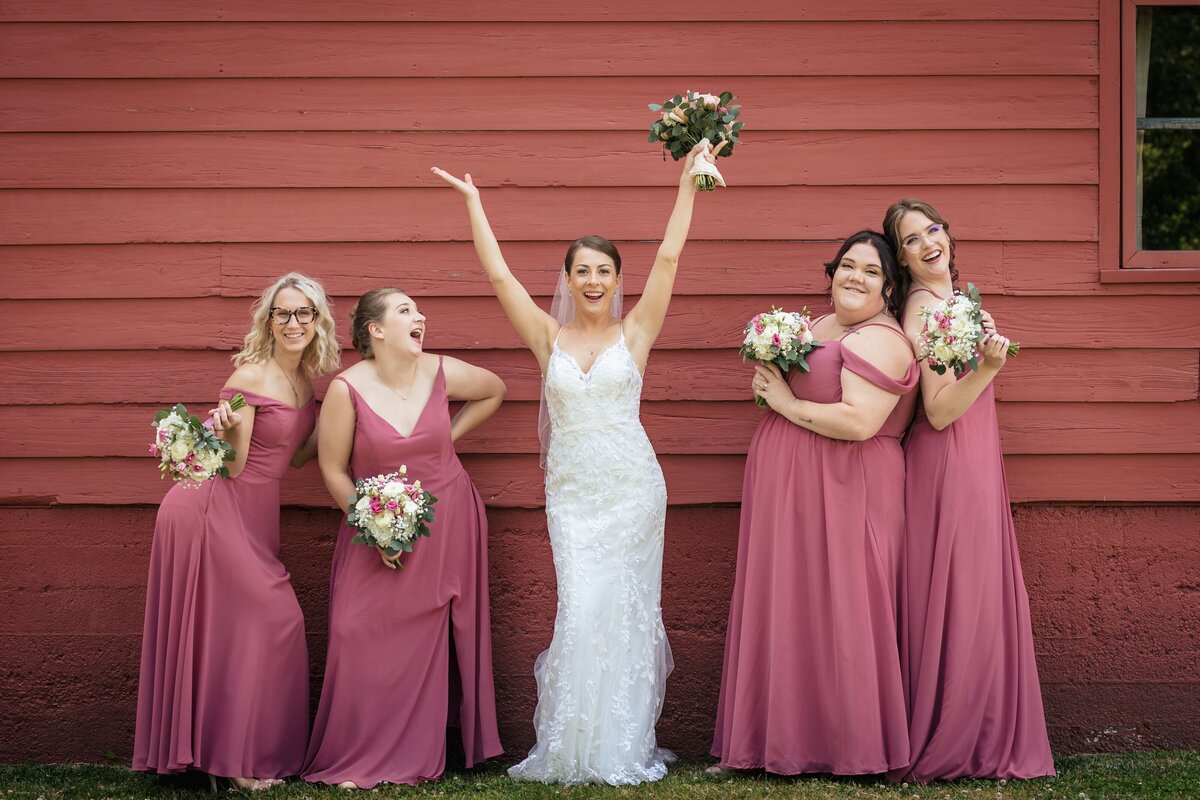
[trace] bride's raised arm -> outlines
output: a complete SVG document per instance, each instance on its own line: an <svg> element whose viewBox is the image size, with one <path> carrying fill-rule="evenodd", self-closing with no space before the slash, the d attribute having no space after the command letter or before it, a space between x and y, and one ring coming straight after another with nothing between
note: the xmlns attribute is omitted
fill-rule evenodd
<svg viewBox="0 0 1200 800"><path fill-rule="evenodd" d="M473 183L469 172L460 179L435 166L431 171L456 189L466 201L476 253L508 318L522 340L533 351L544 371L560 324L556 320L536 305L525 288L512 273L504 259L501 250L484 211L478 189Z"/></svg>
<svg viewBox="0 0 1200 800"><path fill-rule="evenodd" d="M710 149L707 140L702 140L687 156L679 182L679 189L671 216L640 300L626 315L624 329L627 346L639 365L645 365L650 351L662 328L671 298L679 259L690 229L696 192L695 180L689 173L697 157L712 161L727 142L722 142L715 152Z"/></svg>

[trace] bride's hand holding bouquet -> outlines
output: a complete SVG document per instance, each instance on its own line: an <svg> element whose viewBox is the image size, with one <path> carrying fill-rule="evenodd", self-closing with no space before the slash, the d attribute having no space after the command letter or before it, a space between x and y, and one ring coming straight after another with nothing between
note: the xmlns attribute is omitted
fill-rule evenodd
<svg viewBox="0 0 1200 800"><path fill-rule="evenodd" d="M659 113L661 117L649 126L649 141L661 143L664 152L676 160L687 158L688 174L694 177L697 191L712 191L719 186L725 186L725 182L715 164L715 159L723 152L728 156L737 142L743 123L736 120L740 113L740 106L731 104L735 96L727 91L718 96L688 91L660 103L648 104L649 109ZM693 160L692 150L703 143L711 144L711 158Z"/></svg>

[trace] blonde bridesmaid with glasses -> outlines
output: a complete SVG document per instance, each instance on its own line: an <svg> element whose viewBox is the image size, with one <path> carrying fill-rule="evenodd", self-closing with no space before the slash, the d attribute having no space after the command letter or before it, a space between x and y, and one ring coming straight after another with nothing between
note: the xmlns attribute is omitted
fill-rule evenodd
<svg viewBox="0 0 1200 800"><path fill-rule="evenodd" d="M308 725L308 661L303 618L286 569L280 560L280 482L289 465L299 467L315 454L314 378L338 368L339 351L328 301L320 283L293 272L271 284L253 306L251 327L211 417L214 430L237 451L227 479L215 478L196 488L173 487L160 504L151 551L139 684L133 770L164 773L200 770L244 789L263 789L299 772L303 764ZM228 402L239 392L247 404L235 413Z"/></svg>

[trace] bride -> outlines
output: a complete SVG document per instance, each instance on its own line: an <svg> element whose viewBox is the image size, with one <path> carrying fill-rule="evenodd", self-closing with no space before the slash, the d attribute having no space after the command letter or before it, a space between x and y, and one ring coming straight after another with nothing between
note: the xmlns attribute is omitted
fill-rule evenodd
<svg viewBox="0 0 1200 800"><path fill-rule="evenodd" d="M477 254L511 323L538 360L544 377L542 434L546 473L546 508L558 589L558 602L552 642L534 665L539 698L534 722L537 742L526 759L509 770L516 779L567 784L634 784L663 778L671 753L656 747L655 729L672 663L663 625L660 601L666 498L664 477L638 417L642 377L652 345L662 329L681 253L691 222L695 190L689 171L697 158L712 162L716 155L705 140L688 155L672 214L640 301L621 319L621 257L613 244L600 236L584 236L569 246L551 315L541 310L507 267L469 173L461 180L436 167L432 170L466 199Z"/></svg>

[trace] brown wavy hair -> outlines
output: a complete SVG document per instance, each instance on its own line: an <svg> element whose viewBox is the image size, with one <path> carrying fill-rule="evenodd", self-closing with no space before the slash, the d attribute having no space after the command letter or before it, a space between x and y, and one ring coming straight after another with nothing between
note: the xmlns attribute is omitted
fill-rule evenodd
<svg viewBox="0 0 1200 800"><path fill-rule="evenodd" d="M910 212L921 212L936 224L942 226L946 233L950 244L950 273L953 284L957 285L959 276L954 260L956 241L949 224L932 205L915 198L904 198L892 204L887 210L883 220L883 229L892 248L899 266L907 272L903 256L903 246L899 232L899 226L904 216Z"/></svg>

